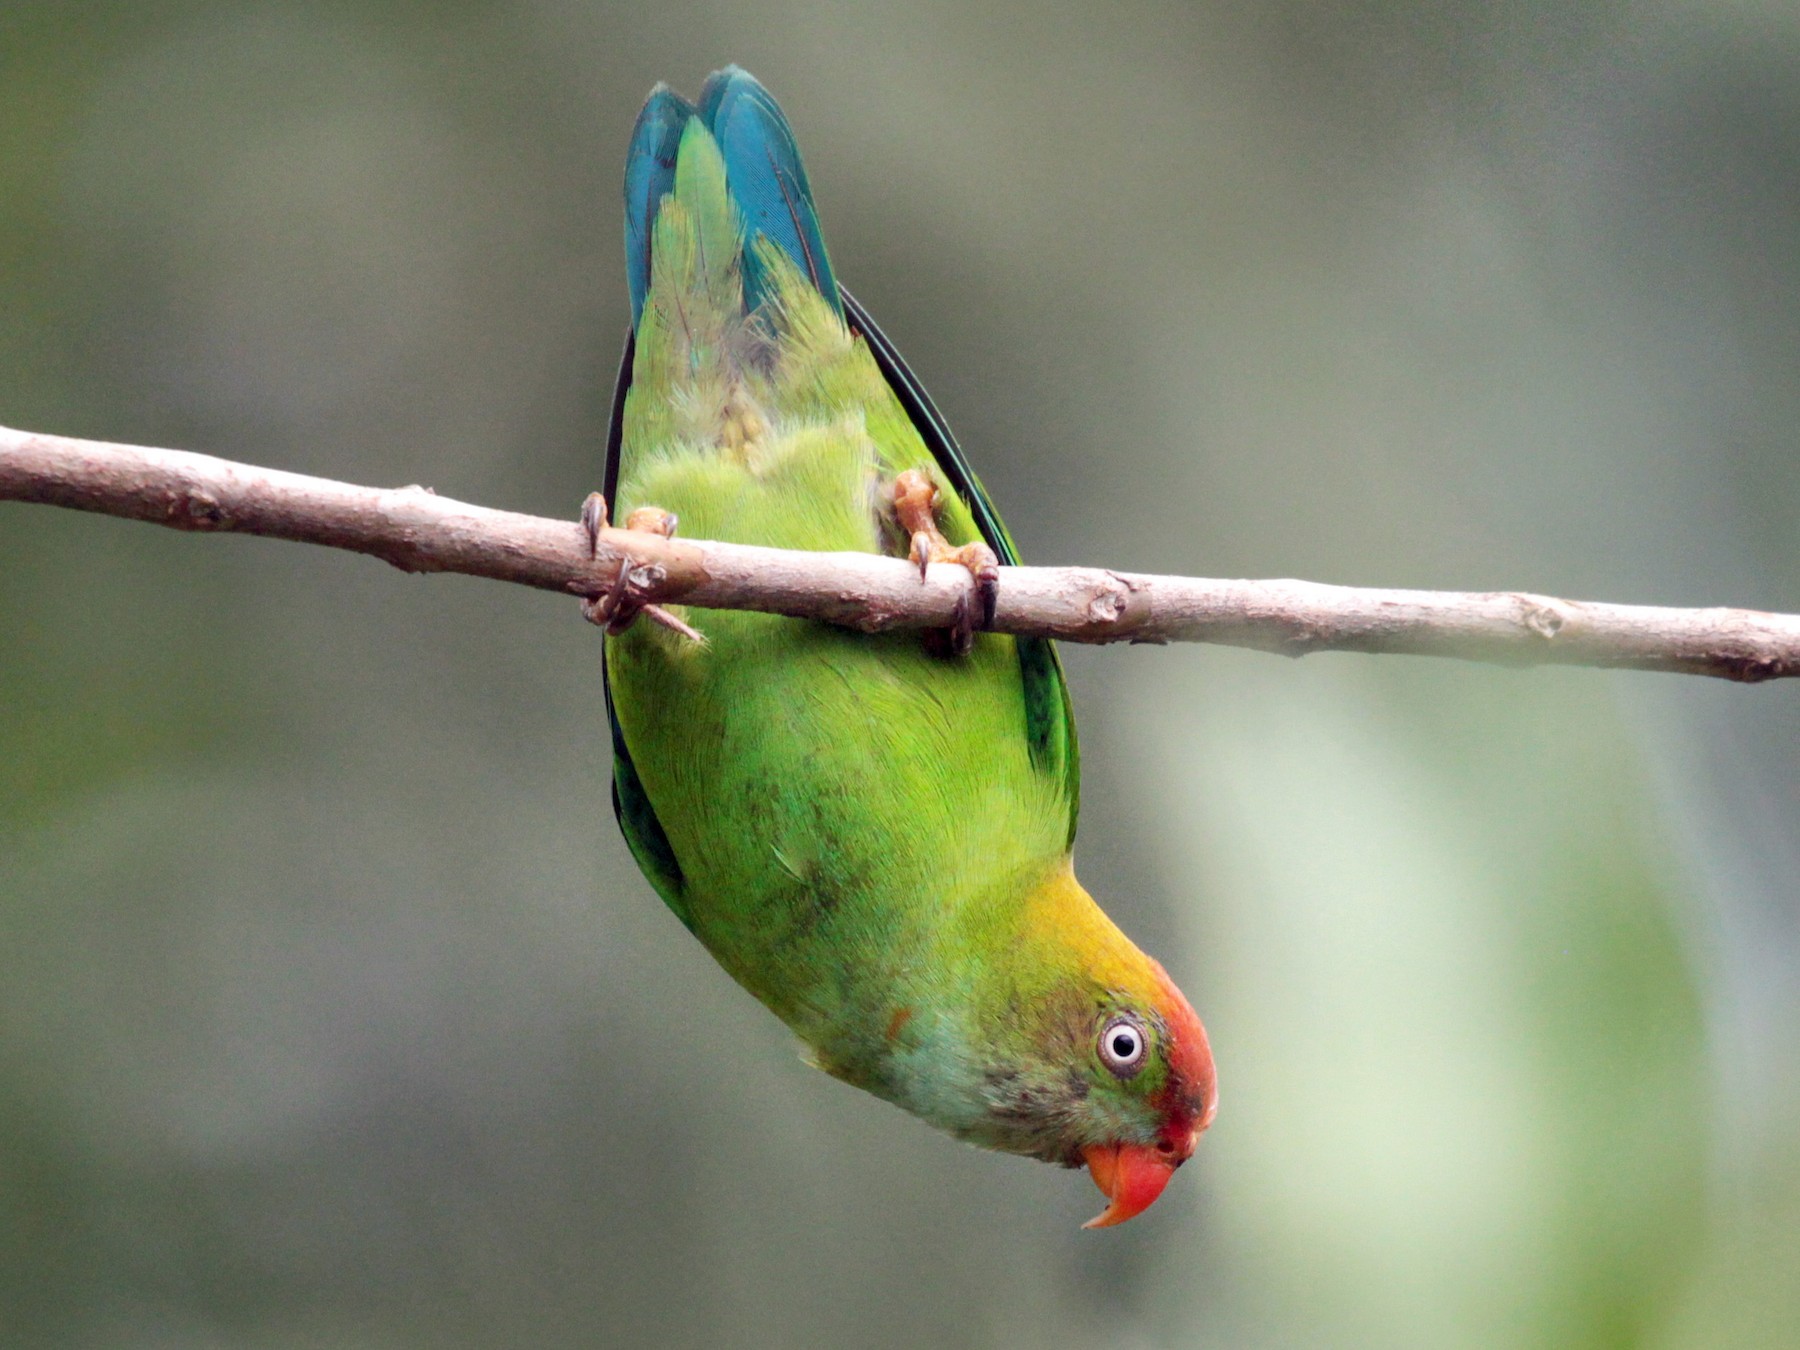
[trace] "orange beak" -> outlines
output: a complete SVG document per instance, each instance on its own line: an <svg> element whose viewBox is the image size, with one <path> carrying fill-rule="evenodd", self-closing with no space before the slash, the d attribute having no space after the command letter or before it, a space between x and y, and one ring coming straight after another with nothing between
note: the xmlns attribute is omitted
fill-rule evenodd
<svg viewBox="0 0 1800 1350"><path fill-rule="evenodd" d="M1111 1202L1106 1210L1085 1224L1083 1228L1100 1228L1120 1224L1143 1212L1159 1197L1184 1155L1164 1155L1154 1148L1140 1143L1089 1145L1083 1152L1092 1180Z"/></svg>

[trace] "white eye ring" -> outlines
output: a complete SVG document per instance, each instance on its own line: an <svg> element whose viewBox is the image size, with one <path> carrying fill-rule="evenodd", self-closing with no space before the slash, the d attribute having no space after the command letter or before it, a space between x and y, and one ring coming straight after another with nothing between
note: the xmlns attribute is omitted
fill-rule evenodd
<svg viewBox="0 0 1800 1350"><path fill-rule="evenodd" d="M1118 1077L1125 1078L1133 1076L1144 1066L1147 1050L1147 1037L1142 1026L1133 1018L1119 1017L1108 1022L1099 1035L1097 1048L1100 1058L1108 1070Z"/></svg>

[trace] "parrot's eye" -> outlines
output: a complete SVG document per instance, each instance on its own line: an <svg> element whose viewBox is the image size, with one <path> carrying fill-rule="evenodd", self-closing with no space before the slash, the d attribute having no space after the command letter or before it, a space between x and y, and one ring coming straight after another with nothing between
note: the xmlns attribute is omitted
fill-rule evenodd
<svg viewBox="0 0 1800 1350"><path fill-rule="evenodd" d="M1109 1071L1121 1078L1133 1077L1143 1066L1146 1054L1147 1038L1141 1025L1133 1019L1119 1016L1108 1023L1099 1035L1098 1050L1101 1059Z"/></svg>

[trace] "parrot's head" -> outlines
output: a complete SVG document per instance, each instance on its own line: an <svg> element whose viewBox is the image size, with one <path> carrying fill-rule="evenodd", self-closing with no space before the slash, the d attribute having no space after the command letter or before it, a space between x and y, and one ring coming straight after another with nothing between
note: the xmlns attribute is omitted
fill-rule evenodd
<svg viewBox="0 0 1800 1350"><path fill-rule="evenodd" d="M912 966L905 999L895 1003L893 985L882 985L865 1025L881 1028L875 1054L865 1034L832 1043L810 1040L807 1057L816 1067L881 1096L970 1143L1075 1168L1085 1167L1110 1203L1086 1228L1116 1226L1148 1209L1192 1152L1217 1111L1215 1070L1206 1032L1188 1001L1159 964L1134 945L1078 884L1066 860L1056 873L1032 886L1000 926L988 922L1002 906L970 906L979 927L959 952L918 959Z"/></svg>
<svg viewBox="0 0 1800 1350"><path fill-rule="evenodd" d="M1210 1125L1217 1106L1215 1071L1205 1029L1185 997L1156 962L1142 956L1149 975L1135 990L1107 989L1096 998L1087 1041L1082 1106L1069 1121L1074 1152L1111 1204L1084 1227L1112 1227L1138 1215L1157 1199L1176 1169L1192 1155L1201 1133Z"/></svg>
<svg viewBox="0 0 1800 1350"><path fill-rule="evenodd" d="M1001 1052L986 1062L980 1079L981 1120L957 1131L982 1144L1086 1169L1111 1203L1088 1227L1114 1226L1139 1214L1157 1199L1177 1168L1190 1157L1218 1106L1214 1065L1205 1029L1190 1004L1159 964L1134 946L1065 871L1035 896L1027 926L996 966L997 984L990 987L987 1043Z"/></svg>

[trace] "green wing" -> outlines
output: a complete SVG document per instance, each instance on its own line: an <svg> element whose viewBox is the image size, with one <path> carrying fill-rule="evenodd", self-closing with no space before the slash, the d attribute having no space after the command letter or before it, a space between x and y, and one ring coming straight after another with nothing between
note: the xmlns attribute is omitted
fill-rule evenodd
<svg viewBox="0 0 1800 1350"><path fill-rule="evenodd" d="M981 483L968 464L946 422L924 388L862 304L840 286L839 292L850 327L863 338L878 367L951 487L967 505L982 536L1004 565L1019 565L1018 551ZM1079 807L1079 751L1072 706L1059 657L1051 640L1036 638L1016 638L1023 688L1031 759L1040 771L1062 777L1070 806L1068 839L1073 842Z"/></svg>

